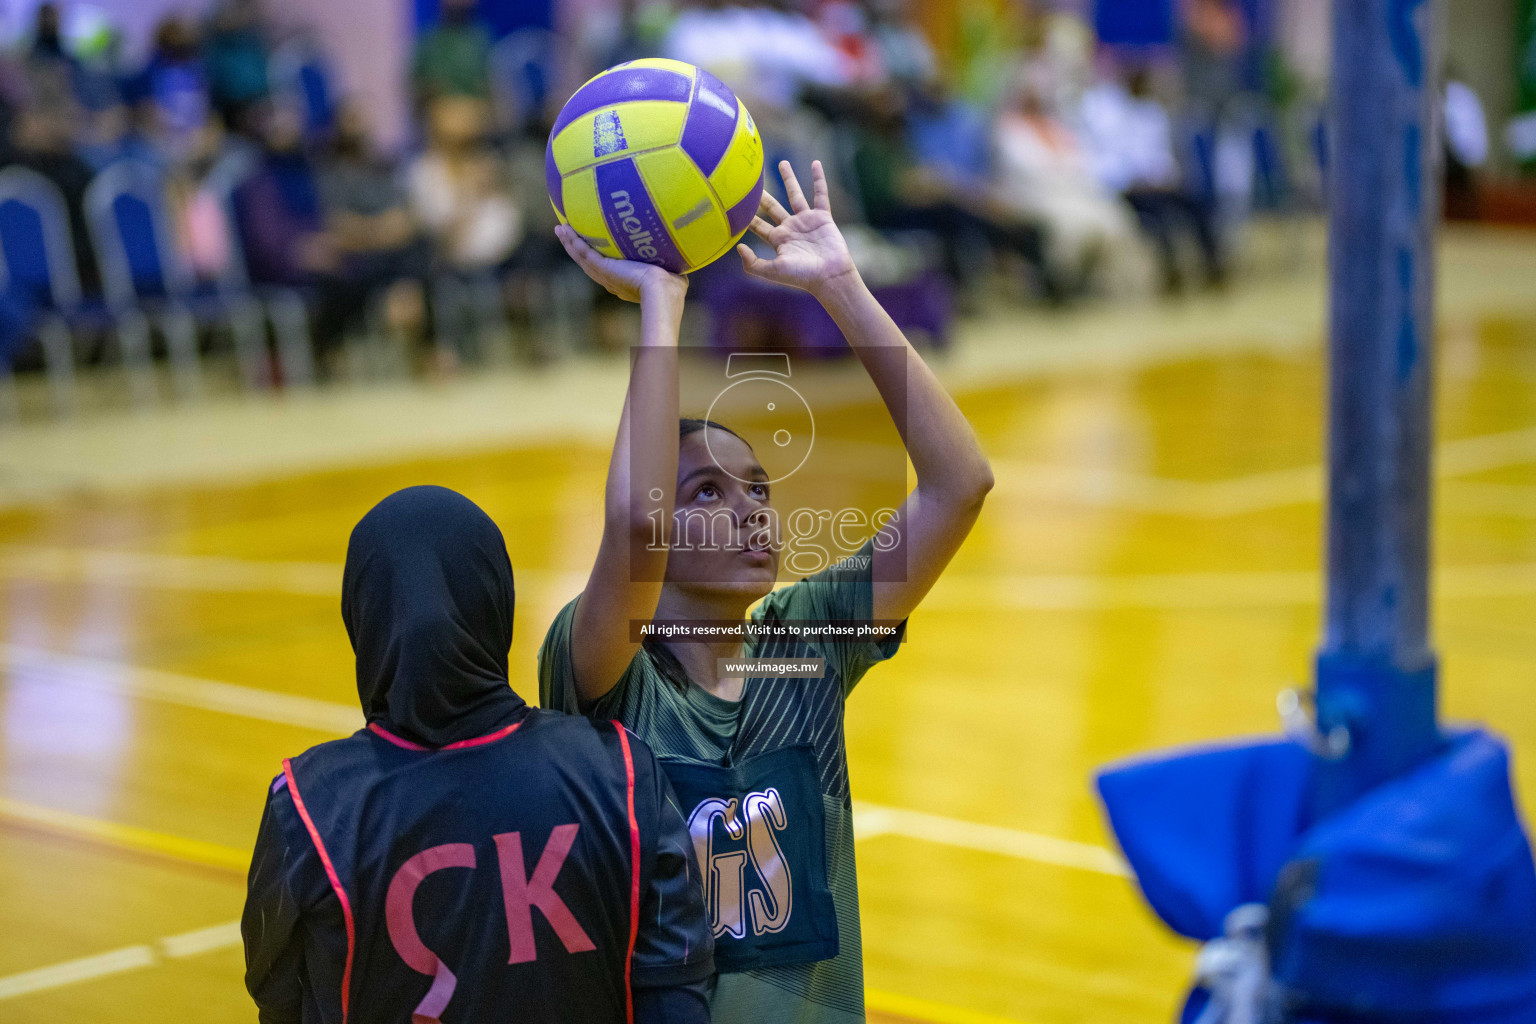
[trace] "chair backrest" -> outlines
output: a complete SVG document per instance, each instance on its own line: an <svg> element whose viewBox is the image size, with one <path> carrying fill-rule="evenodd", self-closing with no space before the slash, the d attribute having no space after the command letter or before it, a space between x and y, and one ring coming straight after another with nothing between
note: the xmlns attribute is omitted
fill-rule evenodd
<svg viewBox="0 0 1536 1024"><path fill-rule="evenodd" d="M25 292L31 300L61 309L77 306L82 296L66 200L56 185L40 174L22 166L11 166L0 172L0 267L4 268L11 286Z"/></svg>
<svg viewBox="0 0 1536 1024"><path fill-rule="evenodd" d="M334 124L336 101L330 69L314 43L301 37L290 41L277 48L270 57L268 74L271 91L275 100L302 114L305 137L313 143L329 133Z"/></svg>
<svg viewBox="0 0 1536 1024"><path fill-rule="evenodd" d="M164 181L157 169L146 163L125 158L104 168L87 188L85 199L86 216L100 268L105 296L113 304L129 304L144 297L185 295L194 288L193 276L180 250L166 202Z"/></svg>
<svg viewBox="0 0 1536 1024"><path fill-rule="evenodd" d="M545 29L525 28L511 33L494 45L489 58L490 86L498 124L506 131L520 131L550 103L560 88L565 65L563 44L555 33Z"/></svg>
<svg viewBox="0 0 1536 1024"><path fill-rule="evenodd" d="M214 201L223 219L225 234L229 242L222 267L214 282L224 291L244 291L249 289L250 282L238 220L235 210L235 193L255 173L257 158L250 150L237 150L226 155L216 162L203 179L199 190Z"/></svg>

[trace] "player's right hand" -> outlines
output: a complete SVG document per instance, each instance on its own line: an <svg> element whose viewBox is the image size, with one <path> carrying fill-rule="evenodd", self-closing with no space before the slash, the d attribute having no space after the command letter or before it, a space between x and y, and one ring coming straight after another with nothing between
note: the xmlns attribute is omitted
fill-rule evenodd
<svg viewBox="0 0 1536 1024"><path fill-rule="evenodd" d="M647 297L681 300L688 287L688 278L647 263L615 259L599 254L569 225L556 226L557 236L568 253L591 279L619 298L631 302L640 302Z"/></svg>

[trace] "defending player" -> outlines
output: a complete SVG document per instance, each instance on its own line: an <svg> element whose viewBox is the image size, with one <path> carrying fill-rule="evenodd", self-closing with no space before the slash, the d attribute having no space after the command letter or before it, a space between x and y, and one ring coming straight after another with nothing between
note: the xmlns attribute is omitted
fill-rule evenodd
<svg viewBox="0 0 1536 1024"><path fill-rule="evenodd" d="M540 654L541 704L627 724L656 748L688 815L704 878L720 973L710 994L714 1024L850 1024L864 1020L861 944L843 720L844 700L869 666L893 654L897 642L634 643L631 621L740 620L760 598L754 620L904 620L937 579L971 528L993 481L990 468L962 414L861 280L831 215L821 166L812 164L814 201L808 204L788 163L781 165L790 210L766 195L751 228L777 251L767 261L740 247L745 270L758 278L811 291L834 318L897 420L918 481L896 517L844 564L772 593L780 551L758 528L772 507L765 474L747 443L719 425L677 418L677 381L661 372L663 361L638 358L609 471L604 535L586 588L553 622ZM679 315L681 285L659 268L600 257L566 228L561 242L589 275L621 297L640 301L645 323ZM653 547L651 533L656 505L677 533L685 516L724 512L736 531L723 546ZM742 657L825 658L820 679L721 678L716 658Z"/></svg>
<svg viewBox="0 0 1536 1024"><path fill-rule="evenodd" d="M254 855L243 923L249 988L264 1024L422 1024L500 1021L580 1024L708 1024L704 981L712 971L711 948L691 845L674 796L649 749L612 722L601 725L527 706L508 685L507 666L514 607L513 578L503 539L495 524L467 498L440 487L415 487L387 497L352 532L344 573L342 611L353 646L366 729L288 760L271 788Z"/></svg>

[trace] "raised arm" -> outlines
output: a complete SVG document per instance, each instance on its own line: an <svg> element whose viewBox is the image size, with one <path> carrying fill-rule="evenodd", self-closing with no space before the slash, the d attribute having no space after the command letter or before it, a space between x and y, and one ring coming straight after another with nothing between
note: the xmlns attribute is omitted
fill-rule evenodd
<svg viewBox="0 0 1536 1024"><path fill-rule="evenodd" d="M654 614L661 588L671 528L678 455L678 383L676 348L688 279L647 264L602 257L567 226L556 232L568 253L592 279L618 297L641 305L641 337L607 475L603 533L596 560L577 606L572 626L571 649L578 693L583 704L592 704L617 684L639 647L630 640L630 620L649 620Z"/></svg>
<svg viewBox="0 0 1536 1024"><path fill-rule="evenodd" d="M990 466L968 422L933 373L861 279L831 214L825 175L819 162L812 163L813 197L808 203L787 160L779 166L790 204L789 211L766 192L751 230L775 248L773 259L761 259L745 244L738 248L748 274L805 290L814 295L830 314L865 367L894 420L916 472L917 482L895 517L884 526L874 552L874 619L905 619L933 586L971 529L994 482Z"/></svg>

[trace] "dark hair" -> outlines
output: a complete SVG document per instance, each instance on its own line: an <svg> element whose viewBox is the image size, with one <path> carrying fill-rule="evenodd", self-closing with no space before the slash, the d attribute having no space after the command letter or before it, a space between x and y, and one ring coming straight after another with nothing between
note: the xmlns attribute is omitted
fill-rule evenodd
<svg viewBox="0 0 1536 1024"><path fill-rule="evenodd" d="M716 421L700 418L682 417L679 421L679 441L685 439L693 434L701 432L707 428L712 428L721 430L747 443L743 438L733 430Z"/></svg>
<svg viewBox="0 0 1536 1024"><path fill-rule="evenodd" d="M672 652L659 639L647 638L642 643L642 647L664 678L680 691L685 693L690 683L686 670ZM683 417L679 419L679 441L708 428L721 430L747 443L739 434L720 423L703 418Z"/></svg>

